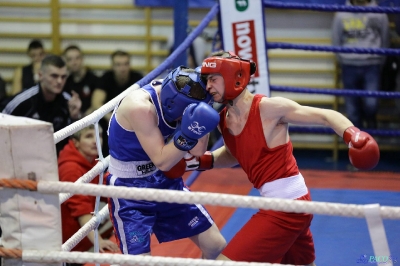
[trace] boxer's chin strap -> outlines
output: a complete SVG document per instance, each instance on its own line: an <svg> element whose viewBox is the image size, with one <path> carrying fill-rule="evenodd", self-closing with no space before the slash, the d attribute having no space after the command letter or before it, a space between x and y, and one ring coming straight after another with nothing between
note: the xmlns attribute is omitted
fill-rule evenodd
<svg viewBox="0 0 400 266"><path fill-rule="evenodd" d="M222 102L222 104L226 105L229 104L231 106L233 106L233 100L225 100L225 98Z"/></svg>

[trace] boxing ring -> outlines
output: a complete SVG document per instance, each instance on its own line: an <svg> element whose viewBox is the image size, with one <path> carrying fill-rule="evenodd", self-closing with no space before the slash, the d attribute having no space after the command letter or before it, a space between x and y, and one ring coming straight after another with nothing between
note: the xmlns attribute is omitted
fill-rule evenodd
<svg viewBox="0 0 400 266"><path fill-rule="evenodd" d="M99 154L99 160L95 167L74 183L40 180L33 180L9 178L0 178L0 188L5 189L14 189L16 194L23 190L34 191L44 195L50 194L59 195L59 205L75 194L83 194L96 196L96 205L92 219L86 224L72 237L63 244L60 249L50 251L38 249L25 250L13 248L7 248L7 242L0 250L1 257L39 263L39 264L68 262L73 263L104 263L126 265L277 265L279 264L214 261L195 259L140 256L98 253L99 248L97 242L94 247L95 253L83 252L70 252L74 246L78 243L93 229L97 235L97 226L109 215L107 206L100 210L99 203L100 196L111 197L118 194L121 198L162 202L193 203L239 208L266 209L298 213L303 212L326 215L365 218L367 223L375 255L380 256L390 256L390 248L387 243L382 219L400 220L400 207L382 206L375 204L362 205L321 202L311 202L248 196L233 195L218 193L196 192L189 193L151 189L126 188L87 184L98 175L102 184L103 175L109 164L109 156L104 158L100 147L99 120L106 114L112 111L117 103L131 91L137 89L150 82L164 72L178 56L186 50L193 41L207 26L219 12L219 4L215 4L199 25L194 29L180 46L159 66L138 82L91 114L63 129L54 133L54 142L57 143L74 133L94 123L97 135L96 141ZM335 6L316 4L292 4L262 1L265 8L300 9L327 12L338 11L359 12L400 13L400 8ZM267 49L293 49L328 52L353 53L374 53L384 55L399 55L400 51L395 49L370 49L323 46L302 45L283 43L267 43ZM270 85L271 91L283 92L325 94L340 96L362 96L386 98L400 98L400 93L390 92L368 92L349 90L298 88L283 86L276 86ZM330 129L305 127L290 127L290 132L333 134ZM366 129L372 136L400 136L400 132L396 130L372 130ZM201 172L194 171L186 182L189 187ZM217 148L223 142L219 139L213 148ZM390 261L384 265L392 265Z"/></svg>

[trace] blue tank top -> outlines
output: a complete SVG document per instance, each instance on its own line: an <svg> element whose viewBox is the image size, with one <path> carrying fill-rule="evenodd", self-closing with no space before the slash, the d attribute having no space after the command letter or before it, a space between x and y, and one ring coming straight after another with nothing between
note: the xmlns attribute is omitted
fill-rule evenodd
<svg viewBox="0 0 400 266"><path fill-rule="evenodd" d="M118 122L116 118L115 111L118 107L116 107L110 121L109 126L108 132L109 136L108 140L110 155L114 158L118 160L126 162L131 161L150 161L150 159L142 147L134 131L129 131L123 128ZM161 81L152 81L151 83L146 85L141 89L149 94L150 98L156 109L156 112L158 116L158 127L164 137L164 141L166 142L170 135L174 132L176 128L169 125L164 119L161 107L161 103L157 93L153 87L161 84Z"/></svg>

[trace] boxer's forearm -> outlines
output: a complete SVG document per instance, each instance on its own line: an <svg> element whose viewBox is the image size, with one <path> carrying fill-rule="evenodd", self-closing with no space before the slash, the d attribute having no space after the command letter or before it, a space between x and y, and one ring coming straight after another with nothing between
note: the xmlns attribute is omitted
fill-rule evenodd
<svg viewBox="0 0 400 266"><path fill-rule="evenodd" d="M222 147L212 152L212 153L214 157L214 163L213 167L216 168L229 168L238 165L238 163L236 159L229 151L225 146Z"/></svg>

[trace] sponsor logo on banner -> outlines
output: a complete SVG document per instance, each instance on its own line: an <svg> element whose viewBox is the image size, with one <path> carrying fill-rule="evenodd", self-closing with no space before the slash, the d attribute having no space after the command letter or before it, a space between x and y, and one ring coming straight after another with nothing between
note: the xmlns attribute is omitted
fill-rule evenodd
<svg viewBox="0 0 400 266"><path fill-rule="evenodd" d="M245 11L248 7L248 0L236 0L235 2L236 6L236 9L241 12Z"/></svg>
<svg viewBox="0 0 400 266"><path fill-rule="evenodd" d="M258 61L256 43L255 31L254 20L248 20L250 21L245 21L232 23L233 30L234 48L236 54L240 57L244 59L248 59L254 61L258 66ZM254 77L259 77L259 72L257 67L256 74L255 72Z"/></svg>

